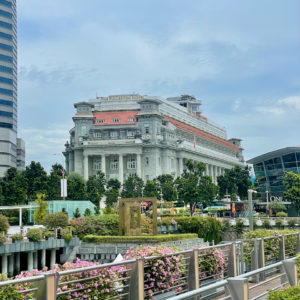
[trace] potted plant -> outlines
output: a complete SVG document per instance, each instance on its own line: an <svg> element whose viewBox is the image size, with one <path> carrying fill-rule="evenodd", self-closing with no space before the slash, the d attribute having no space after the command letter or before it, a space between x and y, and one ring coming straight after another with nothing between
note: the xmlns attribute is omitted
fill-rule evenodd
<svg viewBox="0 0 300 300"><path fill-rule="evenodd" d="M23 235L22 233L17 233L15 234L11 236L10 236L13 242L13 243L17 243L23 241L24 236Z"/></svg>
<svg viewBox="0 0 300 300"><path fill-rule="evenodd" d="M26 235L29 241L34 242L38 242L42 240L42 233L40 229L38 228L33 228L28 230Z"/></svg>
<svg viewBox="0 0 300 300"><path fill-rule="evenodd" d="M44 237L46 240L50 240L55 238L56 236L54 232L52 231L46 230L44 233Z"/></svg>

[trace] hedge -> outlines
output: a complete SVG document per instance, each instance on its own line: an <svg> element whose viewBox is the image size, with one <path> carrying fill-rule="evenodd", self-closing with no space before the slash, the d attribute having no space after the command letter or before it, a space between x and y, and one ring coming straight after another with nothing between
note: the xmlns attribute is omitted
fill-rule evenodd
<svg viewBox="0 0 300 300"><path fill-rule="evenodd" d="M104 236L88 235L83 238L83 241L89 243L126 243L130 242L131 243L158 243L165 242L178 241L183 240L194 239L198 237L197 234L168 234L170 235L166 235L144 236Z"/></svg>
<svg viewBox="0 0 300 300"><path fill-rule="evenodd" d="M267 300L298 300L300 297L300 287L298 286L292 286L294 287L289 287L282 289L274 291L269 291Z"/></svg>

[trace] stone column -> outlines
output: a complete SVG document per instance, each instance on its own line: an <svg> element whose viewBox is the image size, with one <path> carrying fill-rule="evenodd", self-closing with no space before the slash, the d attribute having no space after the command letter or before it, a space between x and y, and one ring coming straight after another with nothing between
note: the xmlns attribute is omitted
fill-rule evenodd
<svg viewBox="0 0 300 300"><path fill-rule="evenodd" d="M41 252L41 268L44 268L46 265L46 249L42 249Z"/></svg>
<svg viewBox="0 0 300 300"><path fill-rule="evenodd" d="M56 262L56 249L51 249L50 264L50 268L51 270Z"/></svg>
<svg viewBox="0 0 300 300"><path fill-rule="evenodd" d="M2 263L2 269L1 273L3 274L7 274L8 271L7 266L8 268L7 259L7 255L5 254L3 254L1 259Z"/></svg>
<svg viewBox="0 0 300 300"><path fill-rule="evenodd" d="M106 155L101 155L101 172L105 174L106 176Z"/></svg>
<svg viewBox="0 0 300 300"><path fill-rule="evenodd" d="M216 183L216 166L213 166L213 182Z"/></svg>
<svg viewBox="0 0 300 300"><path fill-rule="evenodd" d="M14 255L12 252L12 254L8 256L8 261L9 259L8 266L8 276L11 277L14 275Z"/></svg>
<svg viewBox="0 0 300 300"><path fill-rule="evenodd" d="M29 272L32 272L33 268L33 252L31 251L29 252L28 253L27 262L28 266L27 268Z"/></svg>
<svg viewBox="0 0 300 300"><path fill-rule="evenodd" d="M38 254L36 250L34 253L33 251L33 267L34 269L38 269Z"/></svg>
<svg viewBox="0 0 300 300"><path fill-rule="evenodd" d="M181 157L179 157L179 174L178 174L180 177L183 172L183 158Z"/></svg>
<svg viewBox="0 0 300 300"><path fill-rule="evenodd" d="M84 180L86 180L87 181L89 176L88 171L89 166L88 163L88 157L87 153L84 152L84 159L83 163L84 167L83 165L84 169Z"/></svg>
<svg viewBox="0 0 300 300"><path fill-rule="evenodd" d="M20 272L20 252L16 252L15 255L15 263L14 268L15 274L19 274Z"/></svg>
<svg viewBox="0 0 300 300"><path fill-rule="evenodd" d="M123 154L119 154L119 180L121 183L122 185L123 183L123 174L124 176L123 172L124 174L123 167Z"/></svg>
<svg viewBox="0 0 300 300"><path fill-rule="evenodd" d="M141 178L142 176L142 171L141 158L141 154L137 154L136 157L137 159L136 164L137 162L136 167L137 176Z"/></svg>
<svg viewBox="0 0 300 300"><path fill-rule="evenodd" d="M209 176L209 166L210 165L206 164L206 168L205 173L206 176Z"/></svg>
<svg viewBox="0 0 300 300"><path fill-rule="evenodd" d="M19 220L20 232L22 229L22 208L19 208Z"/></svg>

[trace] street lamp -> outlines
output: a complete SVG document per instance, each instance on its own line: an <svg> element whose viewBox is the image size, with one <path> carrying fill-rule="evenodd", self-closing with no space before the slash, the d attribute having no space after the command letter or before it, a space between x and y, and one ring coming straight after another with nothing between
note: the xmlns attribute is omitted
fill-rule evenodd
<svg viewBox="0 0 300 300"><path fill-rule="evenodd" d="M269 219L270 214L269 216L269 192L270 191L266 190L266 198L267 204L266 208L267 212L267 216Z"/></svg>
<svg viewBox="0 0 300 300"><path fill-rule="evenodd" d="M257 193L257 191L250 189L248 191L248 195L249 211L249 229L252 230L253 230L253 212L252 195L253 193Z"/></svg>
<svg viewBox="0 0 300 300"><path fill-rule="evenodd" d="M160 188L160 197L161 211L161 216L163 214L162 203L163 197L162 188Z"/></svg>

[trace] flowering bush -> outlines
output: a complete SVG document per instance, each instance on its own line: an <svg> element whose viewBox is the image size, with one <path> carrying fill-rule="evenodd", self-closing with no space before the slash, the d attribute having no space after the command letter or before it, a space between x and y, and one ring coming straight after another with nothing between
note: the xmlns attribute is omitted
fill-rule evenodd
<svg viewBox="0 0 300 300"><path fill-rule="evenodd" d="M153 299L154 294L158 294L170 290L174 287L179 285L183 282L180 278L185 274L186 270L183 264L183 259L182 255L169 255L179 250L179 249L174 247L170 248L162 246L141 246L137 248L131 248L125 253L124 259L140 258L152 256L163 256L156 259L149 260L145 265L144 270L144 281L145 299ZM180 285L179 287L175 288L175 292L179 292L183 289Z"/></svg>
<svg viewBox="0 0 300 300"><path fill-rule="evenodd" d="M19 292L18 286L14 285L8 285L4 287L1 287L0 290L0 299L3 300L25 300L26 298L26 296ZM5 274L0 274L0 281L4 281L8 280L8 279Z"/></svg>
<svg viewBox="0 0 300 300"><path fill-rule="evenodd" d="M103 215L101 216L96 216L81 218L77 218L70 220L70 224L73 228L73 233L81 238L82 238L86 235L92 234L93 235L118 235L119 225L119 220L118 215Z"/></svg>
<svg viewBox="0 0 300 300"><path fill-rule="evenodd" d="M222 277L223 273L227 266L224 255L222 251L218 249L207 249L209 250L204 250L200 252L199 263L199 277L200 279L213 278L217 279Z"/></svg>
<svg viewBox="0 0 300 300"><path fill-rule="evenodd" d="M98 269L61 276L59 281L60 283L67 282L58 287L57 293L67 292L61 295L58 295L57 300L79 299L86 299L90 300L95 299L105 299L113 297L115 299L119 299L118 292L115 290L118 271L123 267L112 267L110 268ZM75 263L68 262L61 266L55 265L53 269L47 272L55 273L61 271L73 269L82 268L98 265L99 264L86 261L81 261L78 257ZM14 278L19 279L36 275L46 271L45 268L43 271L33 270L34 272L24 271ZM32 283L20 284L18 290L25 290L33 287ZM67 283L69 281L78 280L93 277L95 278L83 282ZM20 298L21 299L29 299L33 298L33 292L25 293L26 298ZM8 299L14 299L19 300L19 298L10 298ZM79 291L71 291L77 289Z"/></svg>

